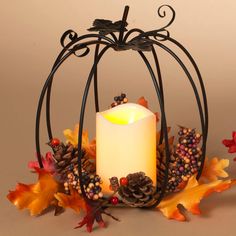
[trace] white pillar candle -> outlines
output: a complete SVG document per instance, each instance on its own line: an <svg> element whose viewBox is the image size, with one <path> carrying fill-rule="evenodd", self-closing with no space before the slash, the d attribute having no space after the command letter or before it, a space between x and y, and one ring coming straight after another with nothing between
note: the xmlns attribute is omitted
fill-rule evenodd
<svg viewBox="0 0 236 236"><path fill-rule="evenodd" d="M112 192L109 188L110 183L109 178L115 176L119 178L124 177L131 173L142 171L153 180L154 186L156 183L156 117L151 111L140 105L131 103L127 103L105 111L96 114L96 159L97 173L101 178L103 182L102 186L103 193L107 194Z"/></svg>

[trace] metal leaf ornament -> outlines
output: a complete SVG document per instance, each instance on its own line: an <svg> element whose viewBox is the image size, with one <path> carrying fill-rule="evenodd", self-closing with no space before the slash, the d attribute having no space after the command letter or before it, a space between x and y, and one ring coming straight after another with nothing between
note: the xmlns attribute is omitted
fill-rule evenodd
<svg viewBox="0 0 236 236"><path fill-rule="evenodd" d="M110 34L108 33L118 32L120 31L122 23L122 21L120 21L112 22L111 20L99 19L95 19L95 21L93 23L93 27L89 28L88 31L98 31L100 34L105 35ZM125 28L128 24L126 21L125 26ZM124 30L125 31L127 31L126 27Z"/></svg>
<svg viewBox="0 0 236 236"><path fill-rule="evenodd" d="M152 49L153 41L147 38L137 38L135 39L130 41L127 45L127 49L132 49L138 51L151 51Z"/></svg>

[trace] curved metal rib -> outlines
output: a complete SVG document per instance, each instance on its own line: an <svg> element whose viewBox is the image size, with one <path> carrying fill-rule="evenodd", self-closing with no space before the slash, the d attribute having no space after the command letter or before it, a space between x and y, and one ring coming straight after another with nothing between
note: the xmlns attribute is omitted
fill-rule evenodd
<svg viewBox="0 0 236 236"><path fill-rule="evenodd" d="M168 170L171 154L170 154L168 138L168 134L166 118L164 104L162 99L161 92L156 79L155 75L151 66L148 60L144 54L143 52L139 51L139 55L140 54L148 69L150 73L153 84L155 88L159 103L161 112L162 113L163 127L163 131L165 143L166 162L166 166L165 170L164 177L161 188L161 191L156 201L157 202L150 207L154 207L158 205L164 196L165 192L166 192L166 188L168 181Z"/></svg>
<svg viewBox="0 0 236 236"><path fill-rule="evenodd" d="M205 123L204 115L200 98L197 88L193 80L191 75L186 67L180 58L169 48L158 42L153 40L153 41L156 45L160 47L167 52L174 58L182 68L186 75L189 80L194 92L197 103L200 116L201 126L203 136L205 136L207 127ZM206 144L206 136L203 141L202 150L202 165L204 165L205 156L206 148L205 150ZM200 172L202 171L200 167ZM199 176L200 178L200 175Z"/></svg>
<svg viewBox="0 0 236 236"><path fill-rule="evenodd" d="M39 129L40 131L40 120L42 107L44 99L46 92L47 92L46 116L47 126L49 137L50 139L50 136L53 137L52 135L50 117L50 98L52 85L53 77L55 73L60 66L66 59L77 51L86 47L90 45L97 44L109 45L108 44L108 43L101 41L96 40L98 41L90 41L86 43L80 44L82 45L77 45L77 47L73 47L68 53L64 55L66 49L61 51L61 52L56 60L52 69L44 85L39 98L37 111L36 116L35 137L36 147L37 157L39 164L40 168L43 168L43 165L41 157L40 144L39 138L40 134Z"/></svg>
<svg viewBox="0 0 236 236"><path fill-rule="evenodd" d="M55 66L60 60L65 53L67 51L74 45L82 40L93 37L98 38L98 40L104 39L105 40L110 43L115 43L114 41L109 38L105 36L101 36L98 34L89 34L78 37L77 33L72 30L67 30L62 36L60 41L63 48L61 52L59 54L52 68L52 71ZM52 128L51 128L50 109L51 89L52 89L53 79L49 85L47 90L46 107L46 112L47 130L49 139L50 141L53 137ZM65 44L65 41L67 37L71 40L69 43Z"/></svg>
<svg viewBox="0 0 236 236"><path fill-rule="evenodd" d="M95 108L96 112L99 112L99 104L98 89L98 84L97 79L98 75L97 66L94 73L94 92ZM95 49L94 60L94 64L97 59L99 53L99 49L100 45L98 44L97 44Z"/></svg>
<svg viewBox="0 0 236 236"><path fill-rule="evenodd" d="M50 73L44 85L39 98L37 110L36 115L36 120L35 133L35 137L36 147L37 157L39 164L40 168L43 168L42 157L41 159L40 142L39 138L40 136L40 120L42 108L44 97L49 85L50 85L53 76L60 66L67 58L73 54L73 52L68 52L65 56L60 59L54 67Z"/></svg>
<svg viewBox="0 0 236 236"><path fill-rule="evenodd" d="M154 60L156 67L157 74L160 88L161 95L163 103L163 105L165 105L164 98L164 93L163 84L161 71L159 62L155 48L152 45L152 52ZM159 145L162 144L163 140L163 121L161 116L161 129L160 136Z"/></svg>
<svg viewBox="0 0 236 236"><path fill-rule="evenodd" d="M89 74L84 91L81 107L79 124L78 143L78 168L80 184L81 191L85 200L88 201L90 201L89 200L86 195L83 184L82 179L82 165L81 161L83 153L82 150L82 136L84 120L85 110L87 99L88 94L92 80L98 64L100 60L106 51L110 48L114 46L115 45L108 44L110 45L105 46L98 55Z"/></svg>
<svg viewBox="0 0 236 236"><path fill-rule="evenodd" d="M204 109L205 128L204 131L205 131L203 134L203 148L202 146L203 153L206 153L206 146L208 135L209 118L208 107L207 97L205 88L203 80L199 69L194 59L185 47L173 38L170 37L165 40L172 42L174 44L183 51L186 56L187 56L195 70L197 77L199 81L202 94ZM199 179L201 175L204 165L205 159L205 155L203 155L202 158L201 164L197 177L197 179Z"/></svg>

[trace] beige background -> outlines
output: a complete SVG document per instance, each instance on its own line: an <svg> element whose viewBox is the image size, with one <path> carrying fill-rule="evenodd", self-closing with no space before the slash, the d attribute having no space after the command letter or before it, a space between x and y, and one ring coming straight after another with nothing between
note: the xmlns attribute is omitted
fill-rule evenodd
<svg viewBox="0 0 236 236"><path fill-rule="evenodd" d="M232 130L236 128L236 81L235 77L236 71L235 61L236 45L235 41L236 31L235 23L236 19L236 4L234 0L218 1L211 0L205 1L201 0L155 1L149 0L143 1L131 0L127 1L89 0L85 1L73 0L42 1L30 0L18 1L1 0L0 15L0 27L1 31L0 42L0 70L1 139L2 149L1 158L1 220L0 235L6 236L13 235L70 235L85 234L83 230L72 230L80 218L69 210L59 217L53 217L51 212L42 217L30 218L27 212L18 212L5 198L7 191L15 186L16 181L27 182L35 181L34 177L27 169L27 162L35 157L34 134L35 113L39 92L56 56L61 49L59 39L64 31L71 28L80 34L84 34L95 18L120 19L125 4L129 4L131 8L128 21L129 28L138 27L147 30L154 29L163 25L166 21L159 18L156 13L157 7L164 3L171 4L177 12L175 23L170 27L171 35L185 45L194 56L200 68L205 81L209 101L210 121L208 148L207 152L209 156L234 157L228 155L225 148L221 144L221 140L225 137L230 137ZM236 193L235 189L220 195L216 195L202 202L203 216L199 217L190 216L190 223L180 223L166 220L160 213L128 209L112 210L113 214L122 219L121 223L113 222L106 218L110 225L106 230L97 230L95 235L168 235L172 233L183 235L222 235L230 236L236 233L235 223L236 215ZM110 51L104 58L99 68L99 85L101 96L101 108L106 109L112 101L113 96L123 91L127 93L130 101L136 101L139 96L143 95L147 97L153 110L159 110L154 91L147 72L139 57L133 51L118 53ZM91 65L92 57L92 52L89 57L81 59L72 57L58 72L53 93L53 103L52 114L55 136L62 138L62 130L73 126L78 120L81 96L87 74ZM175 62L164 53L158 51L162 64L166 97L168 124L173 127L173 135L178 124L199 128L199 121L193 94L185 77ZM95 121L93 99L89 97L85 127L94 136ZM231 163L230 173L235 177L236 163ZM47 141L43 118L42 143ZM43 151L48 150L43 144Z"/></svg>

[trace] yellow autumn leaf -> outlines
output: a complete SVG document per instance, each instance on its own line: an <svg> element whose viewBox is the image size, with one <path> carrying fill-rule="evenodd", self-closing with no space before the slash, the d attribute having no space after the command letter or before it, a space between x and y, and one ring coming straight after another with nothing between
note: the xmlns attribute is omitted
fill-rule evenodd
<svg viewBox="0 0 236 236"><path fill-rule="evenodd" d="M89 155L89 157L94 158L96 157L96 140L89 141L88 133L87 131L83 131L82 136L82 147L86 152L87 155ZM71 143L75 148L78 144L78 140L79 124L75 125L74 130L68 129L64 130L63 133L66 138L66 142L69 143Z"/></svg>
<svg viewBox="0 0 236 236"><path fill-rule="evenodd" d="M38 169L36 170L39 176L38 178L38 182L35 184L26 185L26 184L19 183L14 191L10 191L7 197L18 209L29 209L31 216L40 214L44 210L52 204L54 204L54 195L58 190L58 184L54 179L52 175L44 170Z"/></svg>
<svg viewBox="0 0 236 236"><path fill-rule="evenodd" d="M200 179L201 183L205 181L203 180L214 181L218 179L218 177L225 178L229 176L227 172L224 169L228 167L229 165L229 160L227 159L218 159L217 157L213 157L215 158L210 159L210 161L207 157L204 164L204 168Z"/></svg>
<svg viewBox="0 0 236 236"><path fill-rule="evenodd" d="M74 210L78 213L82 210L85 210L85 202L83 198L79 195L77 191L75 191L72 187L70 190L70 195L62 193L59 193L59 192L55 194L55 197L58 201L58 205L64 208L70 208Z"/></svg>
<svg viewBox="0 0 236 236"><path fill-rule="evenodd" d="M209 195L214 192L221 192L227 189L236 184L236 180L225 180L227 181L219 180L205 184L199 184L194 175L189 180L185 188L180 192L171 195L164 198L161 202L157 207L163 214L163 215L169 219L173 219L181 221L185 221L186 219L185 215L181 211L177 206L181 205L187 210L193 214L200 214L199 204L201 200Z"/></svg>

